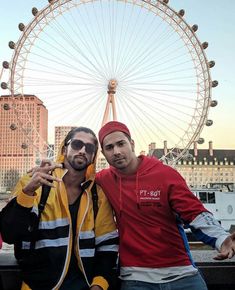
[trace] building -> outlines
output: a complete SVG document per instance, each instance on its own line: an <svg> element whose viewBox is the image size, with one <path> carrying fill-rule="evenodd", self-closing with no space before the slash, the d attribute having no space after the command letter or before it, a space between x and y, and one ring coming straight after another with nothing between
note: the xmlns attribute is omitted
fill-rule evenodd
<svg viewBox="0 0 235 290"><path fill-rule="evenodd" d="M105 158L100 151L99 153L98 151L98 157L96 163L96 171L99 172L101 170L109 167L109 165Z"/></svg>
<svg viewBox="0 0 235 290"><path fill-rule="evenodd" d="M195 188L204 186L210 183L235 183L235 150L225 149L213 149L213 144L211 140L209 143L208 149L198 149L196 141L194 144L194 148L187 151L187 156L186 156L177 162L176 167L177 171L184 177L186 181L189 186ZM151 150L150 155L157 156L155 157L160 158L167 153L166 141L165 140L163 149L157 149Z"/></svg>
<svg viewBox="0 0 235 290"><path fill-rule="evenodd" d="M69 131L76 127L77 126L56 126L55 129L55 138L54 149L55 155L57 155L60 148L60 146L62 142L65 138Z"/></svg>
<svg viewBox="0 0 235 290"><path fill-rule="evenodd" d="M48 112L42 101L35 96L34 95L14 96L14 100L8 95L2 95L0 98L0 175L0 192L4 192L12 189L20 176L26 173L27 169L34 167L39 158L43 158L47 155L43 156L38 152L46 152L46 148L45 141L47 141L48 129Z"/></svg>

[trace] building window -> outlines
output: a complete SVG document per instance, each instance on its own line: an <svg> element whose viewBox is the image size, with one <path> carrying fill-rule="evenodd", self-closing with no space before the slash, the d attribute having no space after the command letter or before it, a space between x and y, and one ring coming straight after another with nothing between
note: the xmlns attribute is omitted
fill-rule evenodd
<svg viewBox="0 0 235 290"><path fill-rule="evenodd" d="M215 193L213 192L209 192L203 191L205 192L199 192L199 198L202 202L203 203L215 203Z"/></svg>

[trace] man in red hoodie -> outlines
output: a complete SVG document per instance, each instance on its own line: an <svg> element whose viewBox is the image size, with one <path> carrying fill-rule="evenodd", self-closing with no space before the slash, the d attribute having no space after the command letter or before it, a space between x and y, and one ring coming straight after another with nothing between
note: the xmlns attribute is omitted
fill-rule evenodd
<svg viewBox="0 0 235 290"><path fill-rule="evenodd" d="M96 176L96 181L103 189L115 211L120 237L120 276L122 280L122 290L151 290L155 289L186 290L205 290L207 287L192 259L183 225L189 226L198 239L218 250L218 254L214 259L224 259L233 257L235 250L235 233L229 235L220 225L188 188L185 181L177 171L152 157L136 156L134 150L134 142L128 129L125 124L115 121L111 121L102 127L99 133L99 139L103 153L111 167L100 171Z"/></svg>

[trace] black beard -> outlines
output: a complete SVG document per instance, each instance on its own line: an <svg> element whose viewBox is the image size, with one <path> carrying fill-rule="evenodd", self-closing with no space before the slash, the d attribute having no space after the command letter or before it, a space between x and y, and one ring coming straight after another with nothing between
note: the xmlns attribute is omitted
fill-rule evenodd
<svg viewBox="0 0 235 290"><path fill-rule="evenodd" d="M75 161L75 159L71 160L68 160L68 162L73 169L77 171L83 171L92 163L88 163L86 158L85 160L84 158L85 162L80 163Z"/></svg>

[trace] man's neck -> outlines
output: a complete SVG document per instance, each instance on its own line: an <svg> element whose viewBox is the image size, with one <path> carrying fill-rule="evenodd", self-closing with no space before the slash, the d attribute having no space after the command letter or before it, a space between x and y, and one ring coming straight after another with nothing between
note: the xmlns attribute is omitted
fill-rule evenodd
<svg viewBox="0 0 235 290"><path fill-rule="evenodd" d="M65 175L63 179L64 182L66 186L69 185L69 186L73 185L75 187L79 186L83 181L84 183L85 177L85 176L84 172L75 172L75 174L70 172L69 170Z"/></svg>
<svg viewBox="0 0 235 290"><path fill-rule="evenodd" d="M123 174L127 175L131 175L137 172L139 165L141 161L141 159L139 157L135 156L132 161L129 165L129 166L123 169L119 170L118 171Z"/></svg>
<svg viewBox="0 0 235 290"><path fill-rule="evenodd" d="M68 171L63 178L63 182L64 182L67 193L68 203L71 204L75 201L82 192L83 191L81 185L83 181L84 183L85 177L85 170L83 171L77 171L69 169L69 171Z"/></svg>

